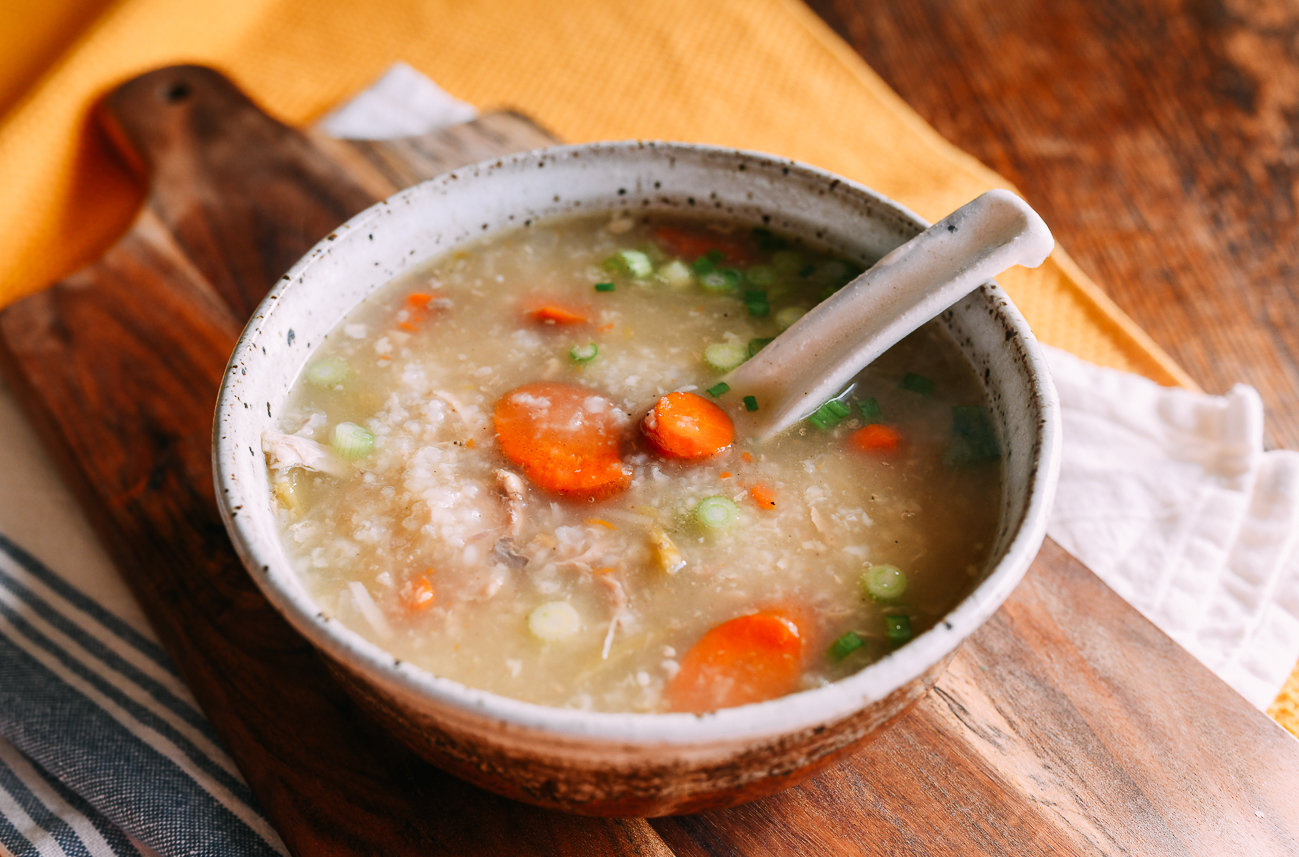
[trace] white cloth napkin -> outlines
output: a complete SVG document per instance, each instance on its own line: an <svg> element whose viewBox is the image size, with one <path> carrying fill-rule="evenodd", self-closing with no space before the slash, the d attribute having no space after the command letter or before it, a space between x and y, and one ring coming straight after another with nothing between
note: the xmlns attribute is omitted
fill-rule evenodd
<svg viewBox="0 0 1299 857"><path fill-rule="evenodd" d="M1064 439L1061 479L1048 533L1141 612L1260 709L1269 706L1299 657L1299 452L1263 450L1263 406L1255 390L1240 384L1222 398L1162 387L1137 376L1093 366L1065 352L1046 349L1062 407Z"/></svg>

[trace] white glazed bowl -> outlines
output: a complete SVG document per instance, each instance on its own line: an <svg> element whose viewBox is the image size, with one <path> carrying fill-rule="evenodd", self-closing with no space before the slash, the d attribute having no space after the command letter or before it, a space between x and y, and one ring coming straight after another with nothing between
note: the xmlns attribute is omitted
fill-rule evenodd
<svg viewBox="0 0 1299 857"><path fill-rule="evenodd" d="M814 168L760 154L693 145L631 142L550 148L464 168L404 191L352 218L300 260L256 310L227 367L214 424L214 460L219 506L236 548L265 595L319 651L355 699L407 744L436 764L490 790L537 804L594 815L663 815L729 805L781 790L852 751L923 695L961 643L998 608L1026 572L1043 539L1058 469L1059 415L1046 365L1024 320L999 287L990 282L944 313L940 322L985 383L1004 454L1003 512L992 557L976 589L934 628L859 673L826 687L704 715L599 713L539 706L471 688L404 663L321 612L293 571L280 539L261 443L314 347L357 303L405 270L468 240L556 215L622 209L667 209L736 218L809 238L866 265L928 225L909 211L859 185Z"/></svg>

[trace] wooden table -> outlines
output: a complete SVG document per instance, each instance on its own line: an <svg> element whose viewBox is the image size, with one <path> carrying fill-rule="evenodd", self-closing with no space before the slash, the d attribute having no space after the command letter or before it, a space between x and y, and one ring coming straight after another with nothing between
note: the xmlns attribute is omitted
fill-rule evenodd
<svg viewBox="0 0 1299 857"><path fill-rule="evenodd" d="M322 149L286 129L254 127L267 144L233 153L251 156L279 147L299 167L285 185L234 183L220 159L176 161L247 196L253 211L318 213L291 242L245 245L262 266L230 265L231 255L203 250L245 234L249 222L224 221L173 186L156 184L148 212L106 262L6 311L2 362L54 444L154 623L289 846L298 854L774 855L909 854L1299 854L1299 743L1248 705L1049 541L1021 587L989 623L968 641L932 693L863 751L799 787L747 806L688 817L609 821L552 814L480 793L414 759L356 712L305 646L267 607L231 558L203 477L213 355L227 348L247 307L301 248L366 200L373 189L338 181L350 174L337 147ZM1005 11L962 0L925 6L887 0L865 12L852 3L816 5L939 130L1018 182L1081 261L1210 390L1242 377L1261 386L1274 413L1294 385L1291 351L1253 341L1262 324L1247 314L1284 253L1263 237L1286 231L1253 208L1250 190L1218 186L1222 170L1188 157L1201 143L1176 136L1187 114L1221 119L1239 105L1228 96L1187 93L1174 84L1187 63L1142 60L1149 44L1186 44L1218 25L1186 13L1156 25L1136 12L1072 5ZM130 373L129 347L158 347L137 330L151 316L165 316L174 360L159 369L182 385L113 392ZM74 382L98 374L101 392L152 404L98 425ZM1271 189L1272 211L1286 212L1284 157L1259 152L1234 160ZM147 146L170 147L197 128L220 129L220 123L160 123L139 115ZM108 459L90 438L60 430L70 424L137 439L139 455ZM1214 291L1214 312L1232 323L1212 329L1200 322L1211 271L1215 285L1246 276L1249 288ZM1159 105L1133 106L1115 79L1170 92ZM1093 85L1078 57L1102 56L1111 47L1120 63ZM1148 216L1189 223L1178 237L1159 237L1137 227ZM1275 441L1299 447L1299 415L1283 410L1290 420L1272 420ZM1211 188L1242 220L1225 227L1205 199ZM1265 265L1226 264L1246 252L1275 253ZM1151 207L1104 205L1117 193L1152 200ZM1171 140L1161 149L1156 120L1170 110ZM1251 77L1238 75L1214 92L1247 91ZM191 90L167 85L159 94L183 102ZM1256 84L1256 103L1272 105L1276 92ZM1235 364L1206 360L1209 343ZM1218 126L1211 137L1219 147L1230 128Z"/></svg>

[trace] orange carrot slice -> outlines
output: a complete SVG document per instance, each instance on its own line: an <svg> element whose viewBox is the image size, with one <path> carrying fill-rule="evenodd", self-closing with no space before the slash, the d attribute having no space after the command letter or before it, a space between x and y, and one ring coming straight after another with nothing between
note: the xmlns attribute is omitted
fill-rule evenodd
<svg viewBox="0 0 1299 857"><path fill-rule="evenodd" d="M675 392L660 398L642 420L642 430L652 448L664 457L691 460L712 456L730 445L734 437L733 423L727 414L715 404L691 392Z"/></svg>
<svg viewBox="0 0 1299 857"><path fill-rule="evenodd" d="M771 510L776 509L776 496L774 491L767 486L761 483L754 484L750 491L751 497L760 508Z"/></svg>
<svg viewBox="0 0 1299 857"><path fill-rule="evenodd" d="M417 612L425 610L433 606L435 602L435 593L432 585L426 577L422 576L413 580L405 595L406 607L412 612Z"/></svg>
<svg viewBox="0 0 1299 857"><path fill-rule="evenodd" d="M753 248L743 241L705 229L692 229L681 227L664 225L655 230L654 235L655 240L670 253L692 261L716 249L723 254L722 264L731 265L746 265L754 261L755 255Z"/></svg>
<svg viewBox="0 0 1299 857"><path fill-rule="evenodd" d="M532 319L541 323L567 326L587 323L588 318L580 312L556 305L544 305L528 312Z"/></svg>
<svg viewBox="0 0 1299 857"><path fill-rule="evenodd" d="M698 713L763 701L788 694L797 688L802 663L803 639L796 624L783 611L772 610L733 619L711 629L682 657L680 669L666 688L671 710Z"/></svg>
<svg viewBox="0 0 1299 857"><path fill-rule="evenodd" d="M630 484L631 472L621 461L621 446L624 439L624 417L613 402L590 388L563 382L534 382L517 388L504 396L497 405L494 416L496 435L505 456L521 468L529 479L543 489L568 497L584 499L601 499L623 491Z"/></svg>
<svg viewBox="0 0 1299 857"><path fill-rule="evenodd" d="M858 430L849 436L849 444L853 447L864 452L881 453L892 452L898 448L901 438L900 433L894 428L881 424L871 424Z"/></svg>

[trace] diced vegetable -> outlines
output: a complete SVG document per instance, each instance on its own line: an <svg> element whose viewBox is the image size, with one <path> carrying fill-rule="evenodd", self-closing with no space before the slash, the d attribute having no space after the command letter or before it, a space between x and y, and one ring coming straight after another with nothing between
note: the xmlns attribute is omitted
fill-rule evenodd
<svg viewBox="0 0 1299 857"><path fill-rule="evenodd" d="M776 507L776 495L774 491L767 486L761 483L756 483L750 490L750 495L757 505L761 508L767 510L774 510Z"/></svg>
<svg viewBox="0 0 1299 857"><path fill-rule="evenodd" d="M719 530L729 528L739 521L739 508L733 501L726 497L720 496L714 496L703 499L697 506L695 512L696 520L707 530Z"/></svg>
<svg viewBox="0 0 1299 857"><path fill-rule="evenodd" d="M891 644L895 647L899 646L911 640L912 636L912 631L909 617L905 615L891 615L885 617L886 634Z"/></svg>
<svg viewBox="0 0 1299 857"><path fill-rule="evenodd" d="M595 359L598 354L598 346L594 343L589 343L585 345L575 345L570 349L569 354L570 358L576 363L583 365L589 363Z"/></svg>
<svg viewBox="0 0 1299 857"><path fill-rule="evenodd" d="M617 417L617 406L590 388L571 383L542 381L524 385L508 393L498 402L494 415L495 432L503 454L522 469L525 475L541 488L561 495L587 499L602 499L622 491L630 484L631 472L621 461L620 448L624 439L622 425Z"/></svg>
<svg viewBox="0 0 1299 857"><path fill-rule="evenodd" d="M314 385L325 388L332 388L344 382L350 371L350 366L346 360L338 356L329 356L315 362L307 369L307 379Z"/></svg>
<svg viewBox="0 0 1299 857"><path fill-rule="evenodd" d="M553 305L546 305L533 310L529 314L536 321L547 324L564 325L575 325L587 323L588 319L583 313L559 306Z"/></svg>
<svg viewBox="0 0 1299 857"><path fill-rule="evenodd" d="M742 400L746 411L751 412L755 412L760 409L756 397L752 395L746 395Z"/></svg>
<svg viewBox="0 0 1299 857"><path fill-rule="evenodd" d="M727 342L710 343L704 350L704 360L712 368L718 371L727 372L741 365L747 358L747 351L745 347L738 344Z"/></svg>
<svg viewBox="0 0 1299 857"><path fill-rule="evenodd" d="M805 308L797 306L788 306L781 309L775 313L774 320L780 330L784 330L790 327L805 315L807 311Z"/></svg>
<svg viewBox="0 0 1299 857"><path fill-rule="evenodd" d="M836 640L827 650L827 657L834 662L841 662L851 654L865 645L865 641L853 631L848 631Z"/></svg>
<svg viewBox="0 0 1299 857"><path fill-rule="evenodd" d="M948 462L962 464L993 460L1001 457L995 431L989 415L982 406L958 406L953 408L953 429L954 439L947 456Z"/></svg>
<svg viewBox="0 0 1299 857"><path fill-rule="evenodd" d="M728 415L717 405L691 392L676 392L661 397L646 415L642 423L642 431L652 447L660 454L669 458L692 460L714 455L730 445L734 437L734 427Z"/></svg>
<svg viewBox="0 0 1299 857"><path fill-rule="evenodd" d="M435 591L427 577L421 576L411 582L405 593L405 600L408 610L415 612L423 611L435 605Z"/></svg>
<svg viewBox="0 0 1299 857"><path fill-rule="evenodd" d="M883 602L895 601L906 593L908 583L906 574L896 566L885 564L873 565L864 571L861 577L861 583L864 595L873 600Z"/></svg>
<svg viewBox="0 0 1299 857"><path fill-rule="evenodd" d="M836 399L831 399L823 404L819 409L807 418L819 429L826 430L837 425L852 412L843 402Z"/></svg>
<svg viewBox="0 0 1299 857"><path fill-rule="evenodd" d="M758 287L765 288L774 284L778 280L778 275L776 271L773 267L765 265L756 265L749 268L744 275L747 282Z"/></svg>
<svg viewBox="0 0 1299 857"><path fill-rule="evenodd" d="M577 610L567 602L555 601L540 605L530 613L527 621L529 629L537 638L547 642L557 641L569 637L580 629L581 621Z"/></svg>
<svg viewBox="0 0 1299 857"><path fill-rule="evenodd" d="M603 266L608 271L624 273L638 279L646 278L653 273L653 265L646 253L636 250L624 249L619 251L604 261Z"/></svg>
<svg viewBox="0 0 1299 857"><path fill-rule="evenodd" d="M869 424L878 421L882 415L882 411L876 399L872 397L857 401L857 406L860 413L864 420Z"/></svg>
<svg viewBox="0 0 1299 857"><path fill-rule="evenodd" d="M932 395L936 389L936 383L932 380L916 373L907 373L899 384L900 388L925 396Z"/></svg>
<svg viewBox="0 0 1299 857"><path fill-rule="evenodd" d="M900 443L901 437L897 429L878 423L872 423L852 433L849 437L849 443L855 448L862 451L879 453L895 451Z"/></svg>
<svg viewBox="0 0 1299 857"><path fill-rule="evenodd" d="M742 281L742 275L734 269L715 269L702 274L699 279L700 285L707 291L713 293L725 293L733 291L738 288Z"/></svg>
<svg viewBox="0 0 1299 857"><path fill-rule="evenodd" d="M770 314L770 306L768 301L767 292L764 290L745 290L744 295L745 303L750 315L754 317L765 317Z"/></svg>
<svg viewBox="0 0 1299 857"><path fill-rule="evenodd" d="M594 289L598 292L610 292L615 291L616 287L615 283L609 282L603 282L595 284Z"/></svg>
<svg viewBox="0 0 1299 857"><path fill-rule="evenodd" d="M684 289L693 283L694 277L689 266L680 260L673 260L659 269L656 277L672 289Z"/></svg>
<svg viewBox="0 0 1299 857"><path fill-rule="evenodd" d="M730 391L729 385L724 382L719 382L719 383L707 389L706 392L710 395L715 398L719 397Z"/></svg>
<svg viewBox="0 0 1299 857"><path fill-rule="evenodd" d="M773 338L756 338L749 341L748 346L748 353L749 357L753 357L764 347L771 342Z"/></svg>
<svg viewBox="0 0 1299 857"><path fill-rule="evenodd" d="M331 432L331 444L337 453L346 459L357 459L366 455L373 449L375 437L370 431L354 423L348 422L342 422L335 425Z"/></svg>
<svg viewBox="0 0 1299 857"><path fill-rule="evenodd" d="M752 252L747 242L726 236L707 229L693 229L681 226L663 225L655 230L654 237L657 243L671 254L693 261L706 257L713 267L725 260L738 266L752 262Z"/></svg>
<svg viewBox="0 0 1299 857"><path fill-rule="evenodd" d="M655 526L649 530L649 540L658 564L665 573L672 575L681 570L686 564L686 560L668 534L659 527Z"/></svg>
<svg viewBox="0 0 1299 857"><path fill-rule="evenodd" d="M803 641L796 623L782 612L772 610L733 619L711 629L682 657L680 669L667 686L667 699L672 710L699 713L758 702L782 696L796 689L801 671Z"/></svg>

